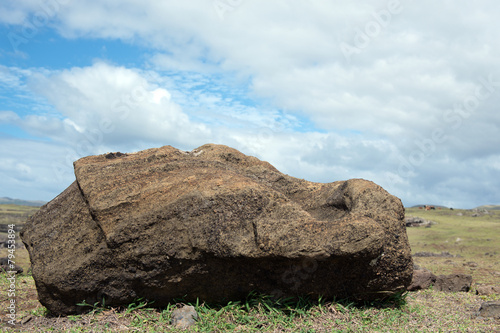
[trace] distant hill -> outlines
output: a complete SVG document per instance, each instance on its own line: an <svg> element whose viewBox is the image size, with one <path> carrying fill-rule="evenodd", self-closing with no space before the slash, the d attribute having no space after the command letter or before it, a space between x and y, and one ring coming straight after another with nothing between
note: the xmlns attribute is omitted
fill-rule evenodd
<svg viewBox="0 0 500 333"><path fill-rule="evenodd" d="M500 205L483 205L475 208L476 209L497 210L500 210ZM427 205L422 204L418 205L416 205L406 208L415 208L424 207ZM433 206L437 208L446 209L448 209L448 207L437 205L428 205L429 206ZM461 208L456 208L459 209Z"/></svg>
<svg viewBox="0 0 500 333"><path fill-rule="evenodd" d="M500 205L481 205L483 206L479 206L475 209L479 209L494 210L500 210Z"/></svg>
<svg viewBox="0 0 500 333"><path fill-rule="evenodd" d="M0 198L0 204L10 204L27 206L40 207L42 206L47 203L44 201L32 201L28 200L14 199L7 197L4 197Z"/></svg>
<svg viewBox="0 0 500 333"><path fill-rule="evenodd" d="M415 205L407 208L416 208L423 207L427 206L424 204L419 204L421 205ZM437 205L427 205L428 206L433 206L437 208L443 208L447 209L448 207Z"/></svg>

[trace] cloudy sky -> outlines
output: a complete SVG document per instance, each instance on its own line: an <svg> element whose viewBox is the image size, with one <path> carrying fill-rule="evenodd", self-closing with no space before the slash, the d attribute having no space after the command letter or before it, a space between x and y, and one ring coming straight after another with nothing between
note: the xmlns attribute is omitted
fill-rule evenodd
<svg viewBox="0 0 500 333"><path fill-rule="evenodd" d="M402 199L406 206L429 203L465 208L500 202L500 2L491 0L465 1L392 0L374 1L284 0L269 1L255 0L20 0L0 2L0 196L49 201L74 181L72 161L84 156L118 151L127 152L169 145L188 151L206 143L225 144L269 162L289 175L321 183L362 177L375 182Z"/></svg>

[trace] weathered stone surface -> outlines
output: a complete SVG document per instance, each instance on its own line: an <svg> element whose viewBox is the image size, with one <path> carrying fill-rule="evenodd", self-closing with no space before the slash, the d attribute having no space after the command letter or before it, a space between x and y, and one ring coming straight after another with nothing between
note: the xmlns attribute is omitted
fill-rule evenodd
<svg viewBox="0 0 500 333"><path fill-rule="evenodd" d="M419 270L414 270L413 275L412 281L410 285L407 289L408 291L412 291L428 289L431 285L435 284L437 277L431 272L427 270L423 269L417 269Z"/></svg>
<svg viewBox="0 0 500 333"><path fill-rule="evenodd" d="M84 300L90 305L105 298L107 304L114 306L128 304L140 297L155 301L154 305L161 306L182 296L187 300L219 301L244 298L251 290L281 296L316 295L370 299L406 288L411 281L413 267L404 221L404 210L401 201L372 182L356 179L325 184L309 182L282 174L271 165L226 146L208 144L188 153L169 146L128 154L114 153L83 158L74 163L76 181L63 192L30 218L21 235L30 255L33 274L41 303L56 315L83 311L76 304Z"/></svg>
<svg viewBox="0 0 500 333"><path fill-rule="evenodd" d="M447 292L469 292L472 282L472 276L465 274L452 274L448 275L438 275L434 287L435 290Z"/></svg>

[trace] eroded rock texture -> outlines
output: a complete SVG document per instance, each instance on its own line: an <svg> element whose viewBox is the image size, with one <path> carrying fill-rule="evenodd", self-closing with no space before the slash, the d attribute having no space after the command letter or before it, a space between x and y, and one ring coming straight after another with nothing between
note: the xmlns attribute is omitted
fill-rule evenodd
<svg viewBox="0 0 500 333"><path fill-rule="evenodd" d="M208 144L190 152L185 152L169 146L129 154L113 153L83 158L74 163L76 181L31 218L21 233L30 255L33 274L41 303L55 314L67 314L83 311L77 304L83 301L92 304L105 298L106 304L115 306L128 304L140 297L155 301L154 305L161 306L176 298L184 297L188 300L221 301L245 297L251 291L284 296L304 295L369 299L404 289L411 281L413 267L404 221L404 209L399 199L391 195L374 183L359 179L329 183L315 183L282 174L270 164L225 146Z"/></svg>

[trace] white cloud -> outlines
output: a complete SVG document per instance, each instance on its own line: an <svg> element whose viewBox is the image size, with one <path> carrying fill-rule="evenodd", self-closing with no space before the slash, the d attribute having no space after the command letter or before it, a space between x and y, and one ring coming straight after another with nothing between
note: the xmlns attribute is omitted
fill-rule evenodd
<svg viewBox="0 0 500 333"><path fill-rule="evenodd" d="M471 82L459 79L456 66L463 66L463 59L467 63L477 63L486 58L492 42L474 45L467 35L476 30L474 36L490 29L477 24L483 19L491 20L480 4L466 5L459 10L449 4L438 10L433 6L429 13L408 1L401 1L397 14L393 14L389 22L354 61L347 63L340 49L340 43L354 38L358 29L364 30L367 23L376 21L373 15L388 8L389 2L379 1L369 5L355 2L341 6L327 2L306 3L295 1L264 2L258 1L235 3L236 8L225 13L222 20L210 2L194 1L182 5L152 1L115 3L109 2L104 6L101 0L69 3L60 15L61 31L67 34L121 39L150 45L167 53L157 55L155 61L169 68L201 70L204 66L213 70L213 64L218 63L222 69L242 71L252 76L252 87L257 95L272 99L277 107L306 114L318 125L326 129L355 129L390 136L389 126L400 130L410 121L417 125L423 119L435 118L437 110L450 102L464 84ZM374 121L380 122L386 126L372 126ZM463 36L464 43L460 43L456 36ZM449 10L450 15L442 15L442 10ZM453 25L455 36L448 32ZM426 1L422 7L431 5ZM453 49L449 49L450 39Z"/></svg>
<svg viewBox="0 0 500 333"><path fill-rule="evenodd" d="M18 121L20 119L18 115L14 112L10 111L0 111L0 124L4 123L6 124L10 123L14 123Z"/></svg>
<svg viewBox="0 0 500 333"><path fill-rule="evenodd" d="M168 101L169 101L171 97L170 93L166 90L161 88L155 89L157 90L152 91L152 102L156 104L161 104L163 98L164 100L164 98Z"/></svg>
<svg viewBox="0 0 500 333"><path fill-rule="evenodd" d="M7 24L23 24L27 19L30 13L37 10L41 9L40 5L40 1L34 0L19 0L14 3L10 1L5 1L0 4L0 21Z"/></svg>
<svg viewBox="0 0 500 333"><path fill-rule="evenodd" d="M49 101L61 114L65 120L52 119L53 125L47 125L47 119L33 116L26 119L26 124L29 129L39 131L45 128L46 135L58 140L67 140L68 136L73 136L73 140L87 136L93 147L86 153L96 153L109 145L119 142L125 143L150 142L176 142L188 145L209 134L209 130L202 124L192 122L176 103L171 100L170 94L166 89L158 87L156 82L150 81L145 72L99 62L89 67L72 69L56 72L49 76L43 75L34 75L30 82L30 86Z"/></svg>

